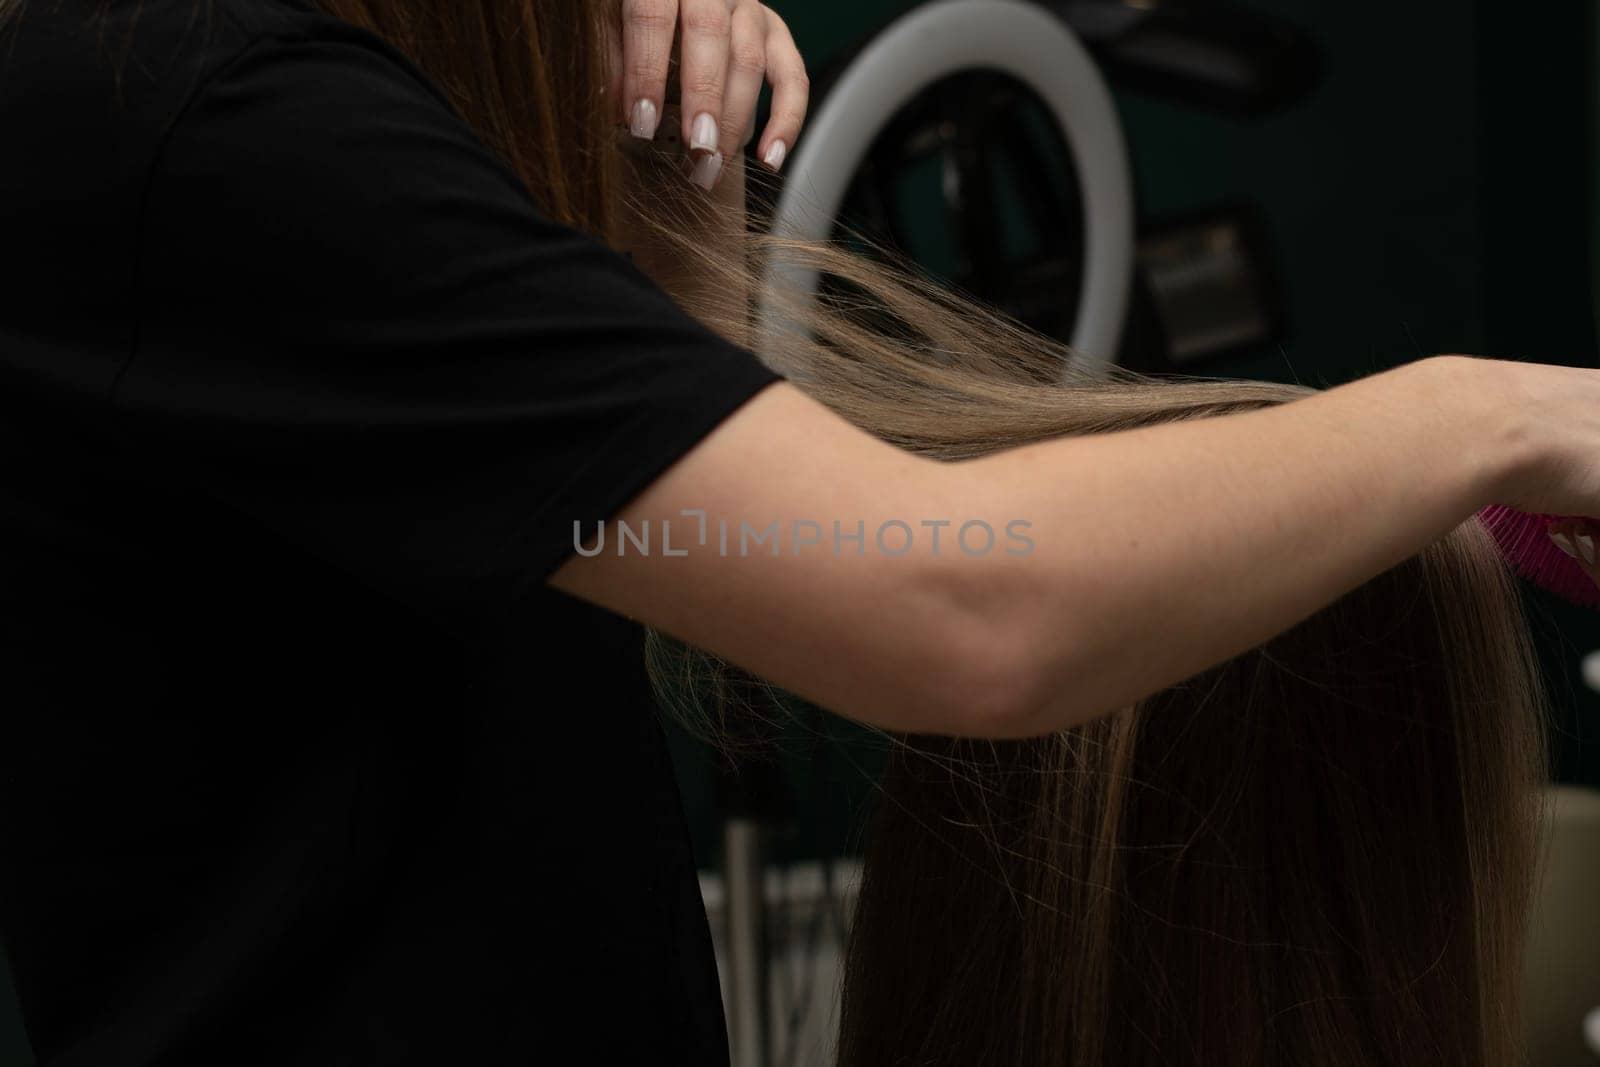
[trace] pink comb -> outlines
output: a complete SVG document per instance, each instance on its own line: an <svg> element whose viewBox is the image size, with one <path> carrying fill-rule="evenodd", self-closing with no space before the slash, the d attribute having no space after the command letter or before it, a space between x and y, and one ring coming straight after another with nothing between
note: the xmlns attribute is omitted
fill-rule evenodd
<svg viewBox="0 0 1600 1067"><path fill-rule="evenodd" d="M1477 515L1495 539L1507 561L1515 572L1545 589L1579 605L1600 609L1600 586L1590 572L1595 568L1596 546L1600 544L1600 530L1583 518L1527 513L1501 505L1491 505L1480 510ZM1552 540L1552 528L1560 526L1554 532L1572 546L1572 555Z"/></svg>

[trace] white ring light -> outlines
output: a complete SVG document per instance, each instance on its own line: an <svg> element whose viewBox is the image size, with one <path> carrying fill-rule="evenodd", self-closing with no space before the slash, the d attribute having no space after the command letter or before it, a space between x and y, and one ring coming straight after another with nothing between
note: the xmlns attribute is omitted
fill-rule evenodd
<svg viewBox="0 0 1600 1067"><path fill-rule="evenodd" d="M1110 93L1087 51L1062 19L1024 0L936 0L895 22L867 46L832 89L802 136L773 217L771 233L788 237L827 240L852 179L871 146L893 115L934 81L968 69L996 69L1021 80L1041 98L1065 136L1079 179L1085 215L1085 271L1071 344L1079 353L1078 366L1099 367L1111 363L1120 342L1131 289L1135 232L1132 181L1125 139ZM765 286L782 286L807 301L815 295L819 281L815 270L775 263L769 267ZM794 328L770 301L760 309L758 353L772 353L777 332ZM763 355L781 373L779 360Z"/></svg>

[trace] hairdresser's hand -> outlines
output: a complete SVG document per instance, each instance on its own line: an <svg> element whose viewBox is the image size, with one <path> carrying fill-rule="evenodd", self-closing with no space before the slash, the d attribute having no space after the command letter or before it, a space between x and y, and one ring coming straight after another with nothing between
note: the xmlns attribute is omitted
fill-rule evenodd
<svg viewBox="0 0 1600 1067"><path fill-rule="evenodd" d="M1413 364L1428 382L1427 400L1456 412L1463 430L1471 435L1481 467L1491 475L1486 503L1504 504L1526 512L1600 519L1600 369L1470 357L1446 356Z"/></svg>
<svg viewBox="0 0 1600 1067"><path fill-rule="evenodd" d="M754 134L754 114L764 81L774 88L770 119L756 147L756 156L775 171L795 144L809 103L809 82L805 67L784 20L759 0L617 0L621 6L620 40L613 40L612 86L619 118L637 138L654 139L668 103L669 73L675 73L678 92L680 134L695 161L690 177L704 188L712 188L719 179L724 161L735 157ZM682 41L676 71L672 71L674 36Z"/></svg>

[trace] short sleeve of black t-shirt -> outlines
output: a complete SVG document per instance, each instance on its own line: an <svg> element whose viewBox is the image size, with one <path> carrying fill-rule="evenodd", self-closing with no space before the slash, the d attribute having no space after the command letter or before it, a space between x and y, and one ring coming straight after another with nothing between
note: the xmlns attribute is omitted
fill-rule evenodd
<svg viewBox="0 0 1600 1067"><path fill-rule="evenodd" d="M110 400L132 434L164 434L196 462L192 472L242 511L401 595L449 605L492 605L551 572L572 549L575 522L591 532L749 396L778 377L745 351L725 342L683 312L620 255L588 236L543 218L510 170L494 158L429 87L370 37L301 30L260 34L205 78L162 136L144 197L136 338L110 389Z"/></svg>
<svg viewBox="0 0 1600 1067"><path fill-rule="evenodd" d="M694 321L616 251L543 215L512 172L473 136L432 81L376 36L326 16L305 0L27 0L0 34L0 884L0 931L31 1039L43 1062L60 1067L568 1062L709 1064L727 1060L710 940L661 726L642 704L636 632L544 584L573 548L573 524L607 519L777 375Z"/></svg>

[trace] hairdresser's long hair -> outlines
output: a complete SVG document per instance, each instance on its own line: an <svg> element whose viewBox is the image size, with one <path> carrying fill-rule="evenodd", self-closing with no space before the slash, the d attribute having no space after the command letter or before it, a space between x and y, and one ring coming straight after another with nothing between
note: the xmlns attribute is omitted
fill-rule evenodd
<svg viewBox="0 0 1600 1067"><path fill-rule="evenodd" d="M1514 1061L1519 964L1541 770L1540 689L1512 582L1475 520L1260 649L1086 726L1034 741L997 744L897 738L882 792L849 959L840 1054L846 1065L1505 1064ZM633 211L705 279L687 309L729 338L745 338L760 266L774 254L835 279L827 300L784 305L789 329L760 352L807 392L882 439L940 458L962 458L1021 443L1291 402L1311 391L1299 387L1077 371L1070 352L900 267L883 267L833 246L746 235L743 216L715 210L663 154L653 162L624 154L608 85L606 35L619 5L609 0L315 0L325 11L384 36L437 81L483 140L507 161L550 217L610 241L620 212ZM742 686L729 665L656 636L651 646L664 694L690 726L715 734Z"/></svg>
<svg viewBox="0 0 1600 1067"><path fill-rule="evenodd" d="M613 123L608 122L602 89L606 83L605 16L620 4L590 0L312 0L323 11L374 32L414 60L439 85L482 140L511 165L549 217L603 238L609 234L615 161Z"/></svg>

